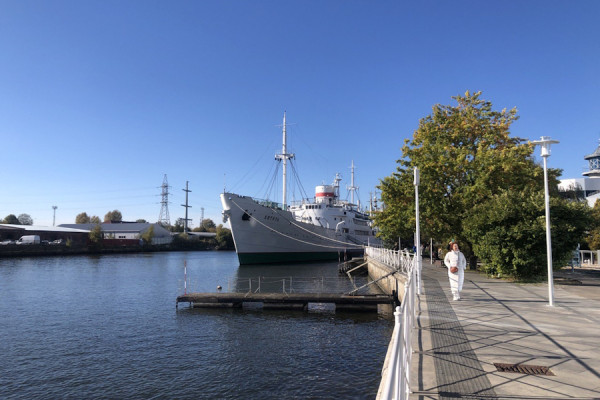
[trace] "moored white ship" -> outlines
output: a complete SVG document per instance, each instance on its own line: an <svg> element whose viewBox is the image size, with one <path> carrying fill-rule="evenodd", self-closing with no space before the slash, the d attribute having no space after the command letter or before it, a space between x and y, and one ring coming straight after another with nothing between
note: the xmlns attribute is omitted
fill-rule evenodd
<svg viewBox="0 0 600 400"><path fill-rule="evenodd" d="M295 156L286 152L286 127L284 114L283 127L283 152L276 157L283 161L283 204L262 200L227 192L221 194L224 221L229 220L240 264L314 261L319 260L336 259L350 255L363 254L364 246L379 242L371 226L371 222L367 215L359 211L358 207L350 202L341 201L339 194L339 183L341 179L336 175L333 185L321 185L316 187L314 199L304 200L288 207L286 203L286 163ZM353 181L350 188L354 189Z"/></svg>

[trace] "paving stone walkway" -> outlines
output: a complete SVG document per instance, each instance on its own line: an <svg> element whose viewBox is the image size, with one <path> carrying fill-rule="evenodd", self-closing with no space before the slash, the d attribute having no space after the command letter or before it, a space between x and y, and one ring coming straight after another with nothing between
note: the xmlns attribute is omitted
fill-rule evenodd
<svg viewBox="0 0 600 400"><path fill-rule="evenodd" d="M474 271L467 271L461 301L452 301L445 268L423 264L423 293L418 300L417 322L411 378L412 399L600 399L600 300L596 300L600 285L582 287L555 285L555 307L549 307L547 284L516 284L490 279ZM495 363L528 365L548 367L554 375L532 375L510 372L498 372Z"/></svg>

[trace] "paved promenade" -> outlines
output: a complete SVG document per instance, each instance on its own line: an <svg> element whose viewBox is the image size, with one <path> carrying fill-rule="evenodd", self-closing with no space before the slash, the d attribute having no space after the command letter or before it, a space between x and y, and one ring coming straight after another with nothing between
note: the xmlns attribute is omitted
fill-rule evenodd
<svg viewBox="0 0 600 400"><path fill-rule="evenodd" d="M514 284L499 280L489 279L477 272L466 271L461 301L452 301L446 269L424 262L423 269L423 293L417 301L417 328L413 344L414 351L411 374L411 398L418 399L600 399L600 271L561 272L556 274L557 282L572 283L568 285L555 285L555 307L548 306L548 284ZM527 375L522 373L498 372L493 363L512 364L523 364L548 367L554 375Z"/></svg>

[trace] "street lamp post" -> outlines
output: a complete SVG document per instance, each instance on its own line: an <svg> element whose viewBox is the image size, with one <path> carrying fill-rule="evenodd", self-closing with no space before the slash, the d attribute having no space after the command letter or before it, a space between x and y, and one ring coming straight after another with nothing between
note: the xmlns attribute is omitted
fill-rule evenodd
<svg viewBox="0 0 600 400"><path fill-rule="evenodd" d="M555 140L551 140L551 138L547 136L542 136L540 140L531 142L531 143L541 146L541 155L543 159L545 192L545 206L546 228L547 253L548 271L548 287L549 305L554 307L553 275L552 264L551 228L550 223L549 191L548 189L547 160L551 153L550 146L559 142Z"/></svg>
<svg viewBox="0 0 600 400"><path fill-rule="evenodd" d="M417 265L416 263L417 273L417 294L421 295L421 274L422 270L421 265L421 256L420 229L419 206L419 196L418 187L420 182L420 178L419 171L418 167L414 167L414 175L415 197L416 219L416 235L415 239L416 255Z"/></svg>

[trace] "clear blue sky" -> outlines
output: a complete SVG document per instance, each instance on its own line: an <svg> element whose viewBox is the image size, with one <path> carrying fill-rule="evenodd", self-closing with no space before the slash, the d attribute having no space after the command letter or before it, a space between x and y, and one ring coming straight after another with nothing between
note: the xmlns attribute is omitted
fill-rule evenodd
<svg viewBox="0 0 600 400"><path fill-rule="evenodd" d="M125 220L157 220L160 212L160 186L166 173L171 189L169 210L172 222L184 215L184 186L189 181L190 218L198 225L202 206L206 217L221 222L219 194L224 189L262 198L275 153L280 149L282 115L287 109L291 150L297 154L296 164L304 187L311 196L315 185L332 181L336 171L343 175L342 187L350 183L350 163L356 164L356 181L363 204L382 178L394 172L404 138L408 138L435 103L452 104L451 96L479 90L497 109L518 107L520 118L513 126L512 135L534 140L545 134L561 142L554 146L548 165L564 169L563 177L580 177L585 167L584 156L594 151L600 138L600 1L279 1L0 1L0 126L1 160L0 219L9 214L29 213L37 225L52 225L52 205L57 205L56 223L72 223L79 212L102 217L109 210L120 209Z"/></svg>

